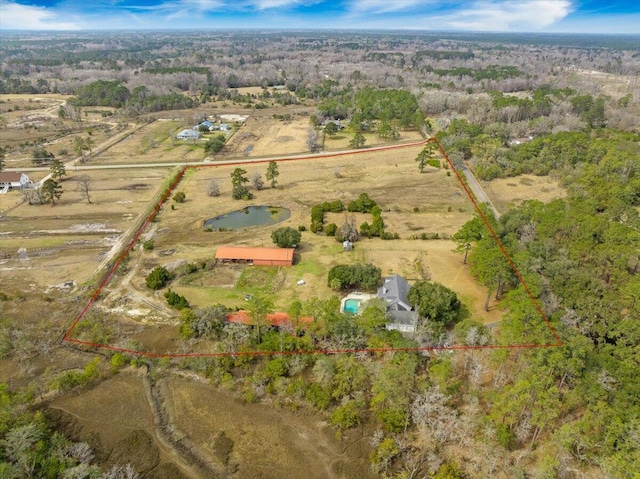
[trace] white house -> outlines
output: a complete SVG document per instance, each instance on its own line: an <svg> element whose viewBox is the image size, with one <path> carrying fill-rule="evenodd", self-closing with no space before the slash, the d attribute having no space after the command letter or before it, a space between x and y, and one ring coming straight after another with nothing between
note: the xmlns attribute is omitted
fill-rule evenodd
<svg viewBox="0 0 640 479"><path fill-rule="evenodd" d="M26 188L31 186L31 182L28 177L25 173L15 172L0 172L0 193L6 193L11 190L15 188L21 189Z"/></svg>
<svg viewBox="0 0 640 479"><path fill-rule="evenodd" d="M196 140L200 138L201 137L201 133L193 129L185 129L176 135L177 140L178 139L183 140Z"/></svg>

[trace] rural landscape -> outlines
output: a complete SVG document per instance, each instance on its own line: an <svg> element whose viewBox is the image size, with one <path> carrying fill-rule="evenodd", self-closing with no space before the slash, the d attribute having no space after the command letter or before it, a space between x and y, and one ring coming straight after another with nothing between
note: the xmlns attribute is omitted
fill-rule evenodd
<svg viewBox="0 0 640 479"><path fill-rule="evenodd" d="M95 478L515 478L639 478L640 472L640 186L640 42L639 37L442 32L176 31L168 32L0 32L0 477Z"/></svg>

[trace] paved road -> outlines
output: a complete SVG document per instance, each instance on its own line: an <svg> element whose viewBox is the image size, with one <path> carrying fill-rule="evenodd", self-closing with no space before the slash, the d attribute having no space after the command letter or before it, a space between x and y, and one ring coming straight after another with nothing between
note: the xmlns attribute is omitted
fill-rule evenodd
<svg viewBox="0 0 640 479"><path fill-rule="evenodd" d="M470 187L476 198L479 203L487 203L490 207L494 213L497 220L501 215L489 198L478 181L470 170L465 166L463 166L462 171L465 176Z"/></svg>

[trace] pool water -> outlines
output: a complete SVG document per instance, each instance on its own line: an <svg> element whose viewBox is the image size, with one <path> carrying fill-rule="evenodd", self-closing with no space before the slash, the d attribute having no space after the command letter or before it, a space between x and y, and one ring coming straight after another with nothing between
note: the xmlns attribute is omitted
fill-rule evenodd
<svg viewBox="0 0 640 479"><path fill-rule="evenodd" d="M343 308L345 313L357 314L359 309L359 306L361 301L357 299L347 299L344 304L344 308Z"/></svg>
<svg viewBox="0 0 640 479"><path fill-rule="evenodd" d="M291 216L291 211L287 208L267 206L249 206L243 209L234 211L227 214L206 220L204 224L205 229L220 230L240 229L246 227L262 225L270 225L278 223L287 219Z"/></svg>

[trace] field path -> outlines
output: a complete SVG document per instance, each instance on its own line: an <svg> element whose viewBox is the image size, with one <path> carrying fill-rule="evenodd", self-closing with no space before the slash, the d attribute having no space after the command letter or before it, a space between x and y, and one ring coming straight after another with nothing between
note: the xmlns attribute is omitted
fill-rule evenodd
<svg viewBox="0 0 640 479"><path fill-rule="evenodd" d="M470 170L465 166L462 167L462 172L466 178L471 189L476 198L479 203L487 203L490 207L494 213L497 220L500 216L499 212L487 195L471 170Z"/></svg>

